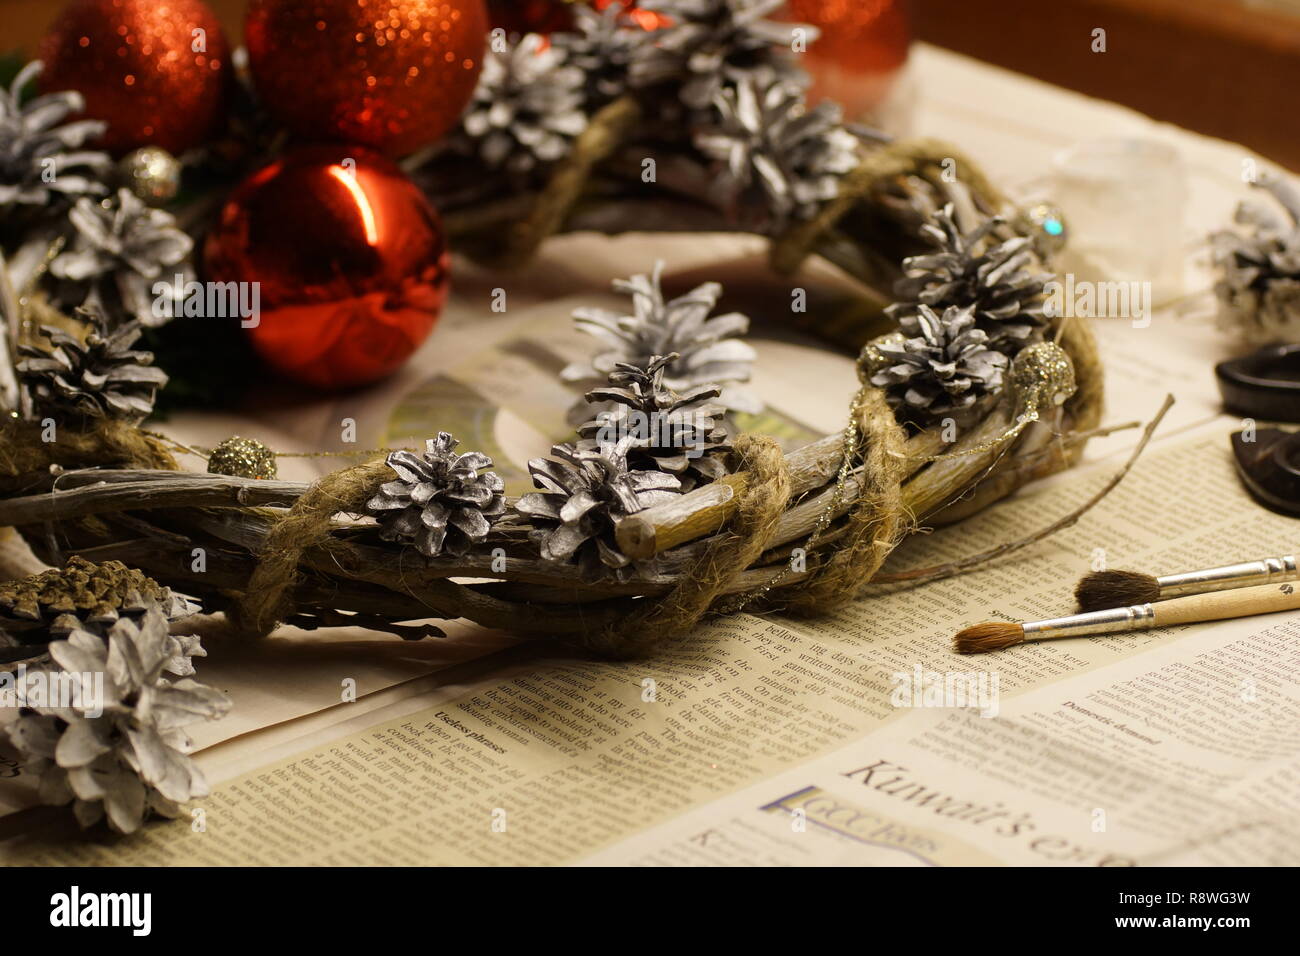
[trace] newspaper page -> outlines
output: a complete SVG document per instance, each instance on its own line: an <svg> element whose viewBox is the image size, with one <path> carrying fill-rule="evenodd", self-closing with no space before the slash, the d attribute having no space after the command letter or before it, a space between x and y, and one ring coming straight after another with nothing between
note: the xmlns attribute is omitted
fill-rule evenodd
<svg viewBox="0 0 1300 956"><path fill-rule="evenodd" d="M533 645L484 662L481 679L448 683L323 731L269 764L234 766L191 816L106 847L43 831L13 837L4 848L9 860L34 863L233 864L851 863L1125 865L1184 863L1298 862L1293 834L1300 746L1289 733L1300 707L1293 614L1135 634L1039 643L976 658L953 655L949 640L958 627L991 617L1034 618L1069 612L1071 584L1097 563L1153 569L1195 567L1233 553L1281 554L1293 542L1297 522L1250 505L1233 474L1223 421L1203 435L1151 452L1107 500L1074 527L1016 556L960 578L864 598L827 619L733 617L639 662L594 662ZM1086 498L1109 476L1105 466L1027 494L900 550L900 567L963 556L1047 523Z"/></svg>

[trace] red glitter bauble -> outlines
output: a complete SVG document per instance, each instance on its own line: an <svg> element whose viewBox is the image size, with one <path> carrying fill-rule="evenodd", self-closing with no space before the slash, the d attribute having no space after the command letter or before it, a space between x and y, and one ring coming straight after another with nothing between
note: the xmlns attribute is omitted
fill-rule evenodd
<svg viewBox="0 0 1300 956"><path fill-rule="evenodd" d="M448 250L441 221L421 191L389 160L364 148L336 145L302 147L288 152L250 176L228 199L205 243L205 278L217 282L259 283L260 320L247 331L256 350L272 367L295 381L322 388L342 388L374 382L399 368L430 333L446 300L449 278Z"/></svg>
<svg viewBox="0 0 1300 956"><path fill-rule="evenodd" d="M488 25L484 0L253 0L246 15L245 34L254 84L262 101L278 120L305 140L358 143L398 157L434 142L456 124L475 87L485 51Z"/></svg>
<svg viewBox="0 0 1300 956"><path fill-rule="evenodd" d="M78 90L87 104L82 118L104 119L109 127L99 146L120 155L150 143L177 154L207 142L223 119L230 71L227 44L215 14L200 0L73 0L58 16L41 45L39 55L46 65L40 81L45 91Z"/></svg>

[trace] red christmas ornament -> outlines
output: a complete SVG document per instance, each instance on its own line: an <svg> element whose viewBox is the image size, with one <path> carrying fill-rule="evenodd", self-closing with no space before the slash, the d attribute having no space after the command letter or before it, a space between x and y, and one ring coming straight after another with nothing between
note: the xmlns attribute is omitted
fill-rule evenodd
<svg viewBox="0 0 1300 956"><path fill-rule="evenodd" d="M456 124L475 87L486 46L488 23L484 0L385 0L381 3L352 0L253 0L248 10L245 33L253 82L263 103L277 119L305 140L359 143L396 157L433 143Z"/></svg>
<svg viewBox="0 0 1300 956"><path fill-rule="evenodd" d="M151 143L176 154L205 143L223 121L229 71L227 44L214 13L198 0L73 0L59 15L41 45L39 55L46 65L40 81L45 91L78 90L87 102L84 117L104 120L109 124L100 146L115 154L122 154Z"/></svg>
<svg viewBox="0 0 1300 956"><path fill-rule="evenodd" d="M259 283L260 321L248 330L254 348L274 368L295 381L323 388L342 388L374 382L399 368L431 332L447 295L449 276L447 245L439 217L418 188L392 162L369 150L339 145L303 147L289 152L250 176L228 199L205 243L205 272L209 281Z"/></svg>

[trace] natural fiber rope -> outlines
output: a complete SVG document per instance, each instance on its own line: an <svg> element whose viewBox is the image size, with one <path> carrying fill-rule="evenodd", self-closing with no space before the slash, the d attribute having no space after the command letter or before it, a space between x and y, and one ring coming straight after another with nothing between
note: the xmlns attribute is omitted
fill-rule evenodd
<svg viewBox="0 0 1300 956"><path fill-rule="evenodd" d="M17 476L22 474L46 472L55 466L67 469L85 467L136 469L177 470L179 466L164 442L132 425L120 421L96 420L92 427L81 429L59 426L52 441L47 441L42 423L0 419L0 476Z"/></svg>
<svg viewBox="0 0 1300 956"><path fill-rule="evenodd" d="M863 461L858 498L849 515L845 536L838 540L830 558L815 571L807 584L793 591L793 597L779 601L783 608L804 613L819 613L849 603L875 574L901 538L910 519L903 502L902 483L907 476L906 438L881 390L869 387L864 394L859 423Z"/></svg>
<svg viewBox="0 0 1300 956"><path fill-rule="evenodd" d="M246 590L239 595L229 616L237 631L252 636L265 636L294 611L291 589L297 579L299 563L304 551L325 542L329 536L334 516L340 513L362 513L367 500L374 495L380 484L393 478L393 471L382 458L327 474L313 484L275 524L269 534Z"/></svg>
<svg viewBox="0 0 1300 956"><path fill-rule="evenodd" d="M743 434L733 443L739 460L739 471L747 472L749 480L732 521L696 562L682 573L678 584L664 597L632 612L622 622L584 637L579 641L588 649L606 656L630 656L645 652L653 645L685 636L694 628L733 579L758 559L771 540L791 497L791 482L783 453L773 438Z"/></svg>
<svg viewBox="0 0 1300 956"><path fill-rule="evenodd" d="M946 172L944 162L951 161L951 168L958 179L993 208L1000 208L1006 199L986 177L976 164L949 143L934 138L914 138L894 141L866 152L857 168L844 177L837 197L823 207L816 217L795 225L774 240L770 252L770 260L777 273L792 273L815 249L817 242L828 232L859 202L868 198L880 182L908 175L924 175L934 166L933 178L937 179Z"/></svg>

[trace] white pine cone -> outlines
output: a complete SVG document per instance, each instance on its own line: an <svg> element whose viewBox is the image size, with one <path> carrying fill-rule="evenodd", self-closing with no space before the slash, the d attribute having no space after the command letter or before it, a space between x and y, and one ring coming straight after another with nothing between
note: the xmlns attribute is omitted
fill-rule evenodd
<svg viewBox="0 0 1300 956"><path fill-rule="evenodd" d="M1003 240L995 232L1004 223L999 217L987 218L969 232L963 233L956 221L952 203L935 212L932 220L921 227L921 235L937 248L932 253L910 257L903 261L904 277L894 286L898 302L885 310L897 320L904 334L914 337L922 334L919 310L923 304L940 313L954 307L973 310L976 325L986 333L992 346L1012 356L1044 327L1045 284L1055 277L1032 268L1037 261L1030 237L1018 236Z"/></svg>
<svg viewBox="0 0 1300 956"><path fill-rule="evenodd" d="M162 279L176 293L175 274L182 275L182 285L190 279L188 260L194 241L176 225L175 217L160 209L150 207L129 190L121 187L112 197L98 202L84 197L77 201L67 215L74 230L70 247L50 261L50 274L62 281L55 291L59 302L74 307L86 302L99 304L112 311L119 309L146 327L164 326L172 317L172 301L155 315L153 285Z"/></svg>
<svg viewBox="0 0 1300 956"><path fill-rule="evenodd" d="M577 562L585 579L596 580L606 576L624 577L631 572L632 561L619 551L615 537L615 526L621 518L677 497L681 485L676 476L660 471L630 469L626 455L632 439L625 439L616 444L583 449L569 443L552 447L553 458L536 458L527 463L538 491L525 495L516 502L516 510L530 520L535 529L530 535L544 560L563 563Z"/></svg>
<svg viewBox="0 0 1300 956"><path fill-rule="evenodd" d="M703 385L720 386L719 403L730 412L759 413L764 405L746 384L751 379L756 352L738 337L748 332L749 318L739 313L710 316L723 290L719 283L705 283L684 295L665 302L661 286L663 263L659 261L650 275L638 275L613 282L614 289L632 297L632 315L592 307L574 310L575 326L603 342L604 348L587 361L573 363L562 371L562 379L589 387L602 386L620 363L645 369L657 356L678 355L664 370L663 386L681 394ZM596 410L581 401L569 413L574 425L587 421Z"/></svg>
<svg viewBox="0 0 1300 956"><path fill-rule="evenodd" d="M1235 222L1246 227L1246 233L1229 230L1216 231L1211 237L1214 264L1222 273L1214 289L1220 304L1220 324L1252 344L1300 340L1300 198L1290 184L1279 177L1270 175L1252 184L1266 190L1275 198L1286 214L1281 218L1260 204L1241 202L1235 212Z"/></svg>
<svg viewBox="0 0 1300 956"><path fill-rule="evenodd" d="M722 421L726 410L713 400L721 394L718 385L697 385L682 395L664 386L664 371L677 355L655 357L646 368L620 363L609 376L608 385L588 392L585 400L598 408L604 408L595 419L579 427L580 449L595 449L601 444L612 444L625 437L631 438L627 454L630 468L666 471L680 477L682 492L727 474L725 458L731 447Z"/></svg>
<svg viewBox="0 0 1300 956"><path fill-rule="evenodd" d="M631 21L627 10L621 2L611 2L601 11L581 3L573 4L574 30L570 32L551 34L552 42L566 51L568 62L582 71L585 78L588 113L621 95L627 88L630 63L637 50L649 42L650 33Z"/></svg>
<svg viewBox="0 0 1300 956"><path fill-rule="evenodd" d="M433 557L445 552L459 557L486 539L492 522L504 512L504 481L491 468L493 460L478 451L458 455L454 450L459 443L448 432L440 432L436 438L426 441L426 452L422 457L406 451L391 452L386 462L398 475L397 480L385 483L367 505L368 511L379 519L383 540L412 543L424 556Z"/></svg>
<svg viewBox="0 0 1300 956"><path fill-rule="evenodd" d="M859 166L861 157L858 139L843 127L839 107L827 101L809 109L800 85L759 72L723 86L714 98L715 115L702 121L694 135L695 147L717 164L716 174L728 194L733 216L742 217L746 206L763 210L758 225L770 234L782 231L791 221L813 218L823 205L838 196L843 176Z"/></svg>
<svg viewBox="0 0 1300 956"><path fill-rule="evenodd" d="M169 818L179 815L181 803L208 793L206 780L188 755L193 744L182 729L198 720L218 719L228 711L231 700L217 690L187 678L172 683L163 676L176 651L165 613L154 607L138 621L123 617L112 626L105 640L80 629L50 645L50 653L62 681L77 684L81 693L75 700L40 703L30 699L8 731L10 740L24 758L25 769L38 777L41 800L56 805L70 804L80 825L88 827L104 817L115 831L128 834L137 831L151 810ZM95 694L102 674L102 700Z"/></svg>
<svg viewBox="0 0 1300 956"><path fill-rule="evenodd" d="M586 78L581 68L567 63L567 50L537 34L528 34L501 52L489 48L478 83L454 140L461 150L481 157L490 167L523 174L558 161L568 154L574 139L588 126L584 107Z"/></svg>
<svg viewBox="0 0 1300 956"><path fill-rule="evenodd" d="M644 87L667 83L678 84L680 100L694 110L708 109L725 81L735 81L758 70L773 73L782 80L804 81L790 54L796 29L811 44L819 33L814 27L764 19L782 6L783 0L641 0L638 8L667 16L669 24L650 34L650 41L635 50L629 74L633 87Z"/></svg>
<svg viewBox="0 0 1300 956"><path fill-rule="evenodd" d="M7 90L0 88L0 213L21 206L45 206L54 201L88 195L102 195L109 192L103 181L112 171L112 160L106 152L80 149L84 144L100 136L107 126L97 119L63 123L69 115L84 110L84 100L79 92L69 91L38 96L25 103L21 102L23 88L38 76L44 65L39 61L32 61L20 71Z"/></svg>
<svg viewBox="0 0 1300 956"><path fill-rule="evenodd" d="M871 376L871 384L885 389L888 402L907 419L925 425L968 409L980 399L1001 389L1009 360L1004 353L991 348L987 335L976 327L973 309L950 307L941 316L926 305L920 305L916 315L917 336L897 342L885 340L876 345L882 367Z"/></svg>

